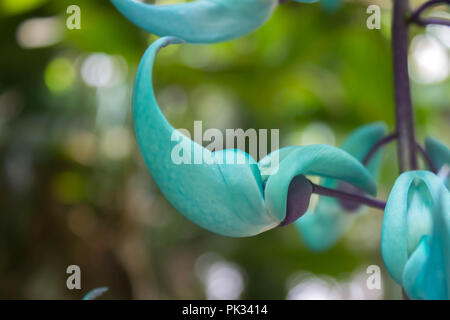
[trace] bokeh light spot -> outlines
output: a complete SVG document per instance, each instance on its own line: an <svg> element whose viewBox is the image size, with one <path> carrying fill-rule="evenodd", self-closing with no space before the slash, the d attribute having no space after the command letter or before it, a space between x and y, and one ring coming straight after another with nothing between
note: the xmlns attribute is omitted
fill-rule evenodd
<svg viewBox="0 0 450 320"><path fill-rule="evenodd" d="M46 85L49 89L51 91L56 94L64 92L71 88L73 84L76 77L76 73L74 68L70 60L66 58L60 57L53 60L48 64L45 70L44 77Z"/></svg>

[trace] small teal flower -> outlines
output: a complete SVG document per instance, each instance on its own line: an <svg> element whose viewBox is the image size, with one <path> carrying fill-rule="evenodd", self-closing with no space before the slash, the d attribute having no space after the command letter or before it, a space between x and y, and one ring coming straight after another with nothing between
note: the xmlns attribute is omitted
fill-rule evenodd
<svg viewBox="0 0 450 320"><path fill-rule="evenodd" d="M152 69L157 52L162 48L172 43L179 43L180 39L165 37L154 42L145 53L141 61L136 78L133 101L135 130L138 144L154 180L170 203L183 215L201 227L220 234L235 237L251 236L290 222L301 216L307 210L312 187L304 175L315 175L345 181L372 195L376 193L376 186L369 172L353 157L344 151L334 147L323 145L302 146L279 150L279 164L269 176L267 165L276 154L272 153L258 164L245 152L234 149L211 152L191 140L172 127L162 113L156 101L152 84ZM185 146L182 156L192 164L184 162L176 164L173 160L173 153L179 145ZM288 203L288 192L293 192L300 201ZM196 155L202 155L207 161L194 165ZM234 159L233 164L222 160L230 158ZM238 160L245 160L243 164L239 164Z"/></svg>
<svg viewBox="0 0 450 320"><path fill-rule="evenodd" d="M425 149L427 154L430 158L433 164L438 172L447 167L447 170L450 170L450 149L446 147L443 143L431 137L427 137L425 144ZM446 178L446 183L448 189L450 186L450 179Z"/></svg>
<svg viewBox="0 0 450 320"><path fill-rule="evenodd" d="M309 211L300 219L295 223L298 229L302 239L308 248L315 251L323 251L328 249L338 241L342 234L347 230L354 218L355 214L347 211L337 199L326 197L320 197L315 209ZM353 132L346 140L340 148L360 161L364 159L372 147L386 135L386 125L383 123L374 123L362 127ZM376 175L381 163L381 152L378 152L371 160L368 164L368 169L372 175ZM339 182L333 179L326 178L321 181L321 185L330 188L338 188ZM365 209L360 209L359 212Z"/></svg>
<svg viewBox="0 0 450 320"><path fill-rule="evenodd" d="M160 36L174 36L190 43L211 43L224 41L243 36L257 29L269 19L280 0L199 0L191 2L171 5L155 5L142 3L131 0L110 0L125 17L142 29ZM316 2L307 0L301 1L295 0L299 2Z"/></svg>
<svg viewBox="0 0 450 320"><path fill-rule="evenodd" d="M403 287L410 298L415 299L449 299L450 287L450 194L439 177L428 171L411 171L403 174L398 178L391 191L384 214L382 230L381 249L383 260L388 271L392 278Z"/></svg>

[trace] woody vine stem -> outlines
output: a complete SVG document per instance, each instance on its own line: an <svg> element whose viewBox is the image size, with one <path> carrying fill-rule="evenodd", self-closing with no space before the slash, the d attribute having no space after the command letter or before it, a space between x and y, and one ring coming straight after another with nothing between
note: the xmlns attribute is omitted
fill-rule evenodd
<svg viewBox="0 0 450 320"><path fill-rule="evenodd" d="M409 0L393 0L392 46L393 54L394 81L395 97L395 109L397 144L397 154L400 173L410 170L417 170L416 146L414 128L413 110L408 69L409 26L405 16L409 10ZM406 292L402 289L404 299L409 300Z"/></svg>
<svg viewBox="0 0 450 320"><path fill-rule="evenodd" d="M393 61L394 75L395 98L397 145L397 153L400 173L417 169L416 144L414 129L414 121L408 68L409 27L407 19L407 14L409 11L409 0L393 0L393 14L392 37Z"/></svg>

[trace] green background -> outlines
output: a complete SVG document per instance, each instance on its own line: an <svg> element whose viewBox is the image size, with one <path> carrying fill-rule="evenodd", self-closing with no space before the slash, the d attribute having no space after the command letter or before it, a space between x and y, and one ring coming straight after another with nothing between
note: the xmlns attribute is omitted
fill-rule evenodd
<svg viewBox="0 0 450 320"><path fill-rule="evenodd" d="M221 297L251 299L283 299L308 292L310 297L377 299L401 297L400 289L387 275L380 255L381 211L371 210L356 219L352 227L335 247L324 253L311 253L302 243L294 227L278 228L251 238L233 239L216 235L201 229L176 212L159 192L143 162L135 142L131 117L132 85L140 57L155 37L138 29L118 13L108 1L0 0L0 299L78 299L94 287L109 286L105 298L130 299L191 299ZM389 1L346 2L338 11L330 12L317 5L291 3L278 8L271 20L256 32L240 39L220 44L170 46L158 56L155 73L155 91L165 114L174 126L191 129L195 120L203 120L204 128L280 129L280 146L323 142L337 145L357 126L376 121L384 121L392 128L394 121L393 88L390 46L390 18ZM413 82L418 137L422 142L427 133L448 142L450 80L434 83ZM19 42L20 29L30 18L55 17L59 41L40 48L28 48ZM389 146L385 155L378 197L384 200L397 176L395 146ZM383 9L381 30L369 30L366 26L368 4L381 4ZM66 268L74 263L82 269L82 290L66 289ZM73 3L81 7L81 30L65 29L66 8ZM368 290L366 268L371 265L381 266L383 290ZM414 27L411 36L424 35L426 30ZM50 31L37 31L37 35Z"/></svg>

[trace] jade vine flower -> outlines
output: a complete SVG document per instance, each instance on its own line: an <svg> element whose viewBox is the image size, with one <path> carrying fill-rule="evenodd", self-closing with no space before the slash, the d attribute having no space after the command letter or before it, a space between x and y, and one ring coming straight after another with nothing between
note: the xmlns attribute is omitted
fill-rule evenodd
<svg viewBox="0 0 450 320"><path fill-rule="evenodd" d="M402 285L410 298L417 299L450 299L450 194L439 177L428 171L411 171L403 174L396 181L388 199L384 214L382 230L381 249L383 260L390 275L398 284Z"/></svg>
<svg viewBox="0 0 450 320"><path fill-rule="evenodd" d="M307 210L312 188L311 184L305 175L315 175L344 181L371 195L376 194L376 186L369 171L356 159L346 152L332 146L318 145L285 148L270 154L258 163L243 151L232 149L211 152L180 133L171 126L160 110L156 100L152 84L152 71L157 52L162 48L173 43L181 43L179 39L172 37L165 37L157 40L148 48L141 61L136 77L133 102L135 131L139 147L154 180L170 203L181 213L199 226L222 235L237 237L252 236L278 226L293 222ZM189 158L194 159L195 154L200 154L209 159L210 163L194 164L175 164L172 158L173 148L181 143L189 147ZM268 173L267 164L274 155L280 156L276 172ZM233 165L221 160L230 158L245 160L243 164L237 161ZM288 203L288 192L296 195L295 203Z"/></svg>
<svg viewBox="0 0 450 320"><path fill-rule="evenodd" d="M131 0L110 0L125 17L142 29L160 36L174 36L190 43L211 43L224 41L243 36L257 29L269 19L280 0L201 0L185 3L169 5L155 5L142 3ZM298 2L312 3L318 0L294 0Z"/></svg>
<svg viewBox="0 0 450 320"><path fill-rule="evenodd" d="M355 217L355 213L349 213L350 210L343 207L341 203L337 199L328 197L320 197L316 206L313 210L308 211L303 217L296 222L296 226L305 245L312 250L317 251L323 251L329 249L342 235L348 228ZM379 140L386 135L386 125L383 123L374 123L362 127L354 131L342 144L341 149L347 152L358 160L362 162L368 153ZM375 176L380 166L381 160L381 152L378 152L371 160L367 166L370 173ZM339 188L339 182L333 179L327 178L322 180L320 185L330 188ZM364 207L357 212L361 212L366 208Z"/></svg>

